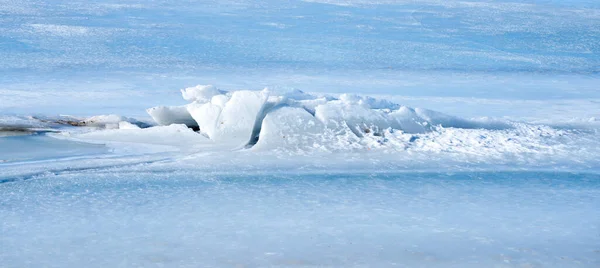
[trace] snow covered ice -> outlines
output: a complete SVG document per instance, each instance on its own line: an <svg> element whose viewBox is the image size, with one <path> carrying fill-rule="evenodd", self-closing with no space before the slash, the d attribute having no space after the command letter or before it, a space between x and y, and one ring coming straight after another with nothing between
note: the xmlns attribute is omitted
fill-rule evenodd
<svg viewBox="0 0 600 268"><path fill-rule="evenodd" d="M600 267L600 30L600 5L595 1L363 1L359 0L257 1L22 1L0 0L0 267L550 267Z"/></svg>

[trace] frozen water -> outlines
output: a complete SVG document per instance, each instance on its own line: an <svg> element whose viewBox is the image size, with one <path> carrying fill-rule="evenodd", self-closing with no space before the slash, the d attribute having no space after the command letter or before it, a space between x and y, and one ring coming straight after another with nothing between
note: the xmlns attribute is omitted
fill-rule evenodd
<svg viewBox="0 0 600 268"><path fill-rule="evenodd" d="M157 124L161 125L182 124L192 127L198 127L198 124L193 118L188 111L186 106L169 106L171 107L163 106L156 106L158 107L153 107L146 110L147 112Z"/></svg>
<svg viewBox="0 0 600 268"><path fill-rule="evenodd" d="M0 184L2 250L0 254L4 267L41 266L51 267L164 266L176 267L295 266L330 266L341 267L364 266L491 267L495 266L594 267L599 265L598 227L600 199L600 177L594 174L550 172L397 173L393 174L364 173L316 174L295 172L277 173L202 173L181 170L164 173L136 168L105 169L44 175L24 182Z"/></svg>
<svg viewBox="0 0 600 268"><path fill-rule="evenodd" d="M78 1L0 0L0 263L1 267L189 267L286 266L382 267L395 266L490 267L598 267L600 140L600 3L589 0L549 1L435 1L294 0L290 1L149 1L127 0Z"/></svg>
<svg viewBox="0 0 600 268"><path fill-rule="evenodd" d="M310 148L312 146L318 146L319 137L326 134L324 124L318 120L305 110L301 108L284 106L275 109L267 114L262 122L259 139L255 149L263 149L268 148L272 149L281 148L289 148L290 150Z"/></svg>
<svg viewBox="0 0 600 268"><path fill-rule="evenodd" d="M211 101L214 96L220 95L224 93L215 87L211 85L197 85L199 86L186 88L181 90L183 98L187 101L193 102L193 101L201 103L205 103Z"/></svg>
<svg viewBox="0 0 600 268"><path fill-rule="evenodd" d="M105 146L86 143L63 140L58 140L42 135L30 135L16 136L0 137L0 163L10 163L15 162L20 163L24 162L48 160L54 160L62 158L68 158L104 154L110 152Z"/></svg>
<svg viewBox="0 0 600 268"><path fill-rule="evenodd" d="M268 98L268 92L237 91L232 93L231 97L225 104L216 121L216 133L211 138L220 143L230 144L236 147L244 146L249 143L255 130L261 126L257 124L264 111L265 104Z"/></svg>
<svg viewBox="0 0 600 268"><path fill-rule="evenodd" d="M5 59L2 70L23 69L56 70L75 65L80 69L169 69L212 68L224 66L236 66L255 69L268 67L373 69L382 68L424 70L565 72L590 73L598 68L598 3L590 0L513 2L509 1L388 1L265 1L258 3L251 1L180 1L162 0L150 3L135 0L121 1L106 0L93 3L61 0L44 5L37 1L19 1L3 0L1 11L3 15L0 58Z"/></svg>

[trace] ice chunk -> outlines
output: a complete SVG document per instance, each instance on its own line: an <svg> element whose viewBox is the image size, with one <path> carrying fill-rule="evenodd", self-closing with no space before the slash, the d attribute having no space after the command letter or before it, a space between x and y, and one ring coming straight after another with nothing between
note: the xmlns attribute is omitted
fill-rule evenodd
<svg viewBox="0 0 600 268"><path fill-rule="evenodd" d="M268 93L264 91L259 92L242 90L233 92L230 99L224 95L217 95L212 97L210 102L205 103L195 102L187 106L187 110L200 127L200 131L205 134L211 139L218 143L239 147L248 144L253 138L253 133L257 133L260 126L260 121L264 116L265 105L268 99Z"/></svg>
<svg viewBox="0 0 600 268"><path fill-rule="evenodd" d="M120 123L119 121L118 128L121 129L140 129L140 127L129 122L125 121L121 121Z"/></svg>
<svg viewBox="0 0 600 268"><path fill-rule="evenodd" d="M509 129L513 127L506 122L501 121L497 120L492 120L484 118L479 120L471 120L448 115L438 112L426 109L419 108L415 108L414 110L418 116L429 122L430 124L434 125L438 125L444 127L448 127L470 129L494 129L498 130L505 129Z"/></svg>
<svg viewBox="0 0 600 268"><path fill-rule="evenodd" d="M387 100L380 99L376 99L368 96L360 96L353 94L342 94L339 99L343 102L350 104L355 104L360 105L367 108L376 109L399 109L400 105L391 102Z"/></svg>
<svg viewBox="0 0 600 268"><path fill-rule="evenodd" d="M253 138L252 135L260 126L259 119L263 117L264 108L268 97L268 92L264 91L252 91L242 90L233 93L230 100L226 103L218 118L215 133L210 137L217 142L227 144L238 147L246 145Z"/></svg>
<svg viewBox="0 0 600 268"><path fill-rule="evenodd" d="M273 110L266 115L262 123L259 140L253 148L259 149L274 148L289 148L289 149L310 147L318 141L316 139L323 135L325 131L325 126L303 108L293 107L280 107Z"/></svg>
<svg viewBox="0 0 600 268"><path fill-rule="evenodd" d="M311 94L309 94L297 89L295 89L284 94L283 93L283 97L284 97L295 100L309 100L316 99L317 97Z"/></svg>
<svg viewBox="0 0 600 268"><path fill-rule="evenodd" d="M194 119L190 114L185 106L157 106L146 110L148 114L152 117L155 122L160 125L183 124L189 127L198 127L198 125Z"/></svg>
<svg viewBox="0 0 600 268"><path fill-rule="evenodd" d="M192 102L196 102L205 103L210 101L213 96L224 94L225 92L219 90L215 87L211 85L196 85L198 86L186 88L181 90L182 95L185 100Z"/></svg>
<svg viewBox="0 0 600 268"><path fill-rule="evenodd" d="M347 102L341 101L331 101L325 104L317 106L315 112L315 117L318 119L330 128L337 128L346 124L356 136L361 137L365 134L370 133L377 134L381 134L383 130L392 127L393 121L388 117L386 112L382 110L376 110L367 108L363 105L353 104L347 104Z"/></svg>
<svg viewBox="0 0 600 268"><path fill-rule="evenodd" d="M329 100L325 97L321 97L323 98L308 99L296 101L297 100L290 100L289 104L292 104L292 106L303 107L305 110L314 115L316 110L316 107L320 105L326 104Z"/></svg>
<svg viewBox="0 0 600 268"><path fill-rule="evenodd" d="M200 129L201 133L205 134L211 139L215 137L217 120L218 120L222 110L222 106L215 104L211 102L207 103L199 103L195 102L188 105L187 109L189 113L197 123Z"/></svg>
<svg viewBox="0 0 600 268"><path fill-rule="evenodd" d="M395 122L392 123L392 128L400 130L407 133L423 133L427 132L431 130L431 125L427 121L422 118L418 116L414 109L405 106L401 106L398 110L392 111L389 115Z"/></svg>
<svg viewBox="0 0 600 268"><path fill-rule="evenodd" d="M223 108L229 99L230 98L226 95L216 95L212 97L211 102L211 103L220 107Z"/></svg>

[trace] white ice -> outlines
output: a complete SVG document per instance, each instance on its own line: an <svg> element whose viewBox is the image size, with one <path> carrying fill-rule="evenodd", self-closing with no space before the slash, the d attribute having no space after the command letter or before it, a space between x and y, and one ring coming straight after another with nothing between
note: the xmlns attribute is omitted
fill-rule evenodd
<svg viewBox="0 0 600 268"><path fill-rule="evenodd" d="M158 106L147 109L147 112L158 125L183 124L192 127L197 127L198 125L194 120L188 111L187 106Z"/></svg>

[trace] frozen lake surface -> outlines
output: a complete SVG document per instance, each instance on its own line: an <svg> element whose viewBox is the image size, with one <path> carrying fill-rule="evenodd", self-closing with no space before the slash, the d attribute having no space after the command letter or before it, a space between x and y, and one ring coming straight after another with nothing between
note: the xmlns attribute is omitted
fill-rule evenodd
<svg viewBox="0 0 600 268"><path fill-rule="evenodd" d="M592 0L546 1L408 1L318 0L296 1L76 1L0 0L0 267L390 267L600 267L600 19L600 3Z"/></svg>
<svg viewBox="0 0 600 268"><path fill-rule="evenodd" d="M343 267L369 266L490 267L594 267L599 265L600 245L598 235L600 196L600 177L595 174L555 172L464 172L342 173L262 172L240 173L233 171L218 173L185 171L161 172L120 169L116 168L44 175L22 182L0 184L2 247L0 254L4 267L42 266L49 267L79 266L158 267L254 267L258 266Z"/></svg>

